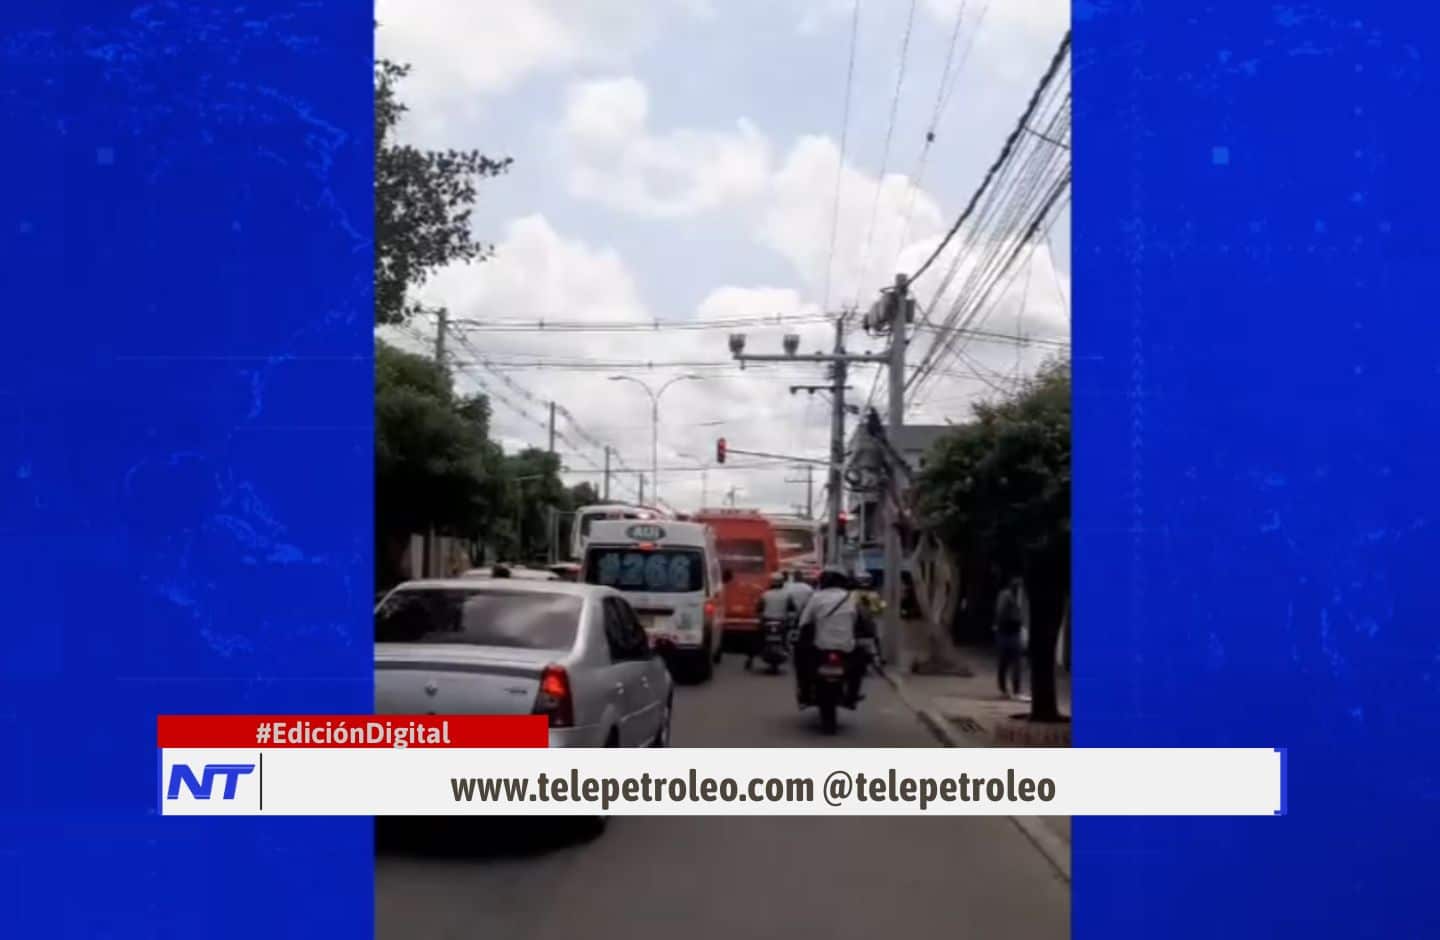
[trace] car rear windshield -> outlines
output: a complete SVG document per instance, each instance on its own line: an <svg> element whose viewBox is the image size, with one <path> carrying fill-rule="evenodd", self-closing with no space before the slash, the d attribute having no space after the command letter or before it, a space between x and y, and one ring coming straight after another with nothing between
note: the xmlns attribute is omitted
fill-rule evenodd
<svg viewBox="0 0 1440 940"><path fill-rule="evenodd" d="M549 650L569 649L574 643L582 608L581 598L559 594L488 591L482 589L401 589L385 600L376 614L376 643L439 643Z"/></svg>
<svg viewBox="0 0 1440 940"><path fill-rule="evenodd" d="M757 539L719 539L717 545L722 567L737 573L748 572L764 572L766 568L766 558L765 543Z"/></svg>
<svg viewBox="0 0 1440 940"><path fill-rule="evenodd" d="M644 551L623 547L593 547L586 553L585 578L587 583L604 585L624 591L640 591L656 593L690 593L704 590L704 564L702 552L694 549L668 548Z"/></svg>

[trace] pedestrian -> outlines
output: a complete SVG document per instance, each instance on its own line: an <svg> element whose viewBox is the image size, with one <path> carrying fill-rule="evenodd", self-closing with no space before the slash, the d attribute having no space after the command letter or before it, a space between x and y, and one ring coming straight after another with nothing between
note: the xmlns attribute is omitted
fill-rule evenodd
<svg viewBox="0 0 1440 940"><path fill-rule="evenodd" d="M868 570L862 569L857 573L855 581L858 605L867 628L865 640L871 646L871 661L878 670L885 664L879 636L879 625L883 620L885 609L885 603L875 591L873 577Z"/></svg>
<svg viewBox="0 0 1440 940"><path fill-rule="evenodd" d="M997 654L997 678L1002 696L1021 698L1022 665L1026 642L1028 614L1022 578L1018 574L1009 580L997 597L992 630L996 634ZM1006 679L1013 676L1013 694Z"/></svg>

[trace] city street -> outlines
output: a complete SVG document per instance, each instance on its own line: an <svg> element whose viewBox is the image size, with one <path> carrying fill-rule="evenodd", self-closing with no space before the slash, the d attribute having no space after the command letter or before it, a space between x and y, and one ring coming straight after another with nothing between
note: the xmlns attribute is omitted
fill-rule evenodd
<svg viewBox="0 0 1440 940"><path fill-rule="evenodd" d="M437 833L418 838L387 823L378 831L376 869L376 936L380 938L528 938L623 937L627 939L773 937L881 938L894 935L1056 940L1069 936L1070 887L1008 818L613 818L607 831L593 841L581 842L539 821L427 820ZM820 736L814 711L797 712L790 677L743 672L741 657L731 654L706 686L678 688L673 741L676 747L932 747L937 743L882 679L870 678L858 713L842 712L840 732L832 738Z"/></svg>

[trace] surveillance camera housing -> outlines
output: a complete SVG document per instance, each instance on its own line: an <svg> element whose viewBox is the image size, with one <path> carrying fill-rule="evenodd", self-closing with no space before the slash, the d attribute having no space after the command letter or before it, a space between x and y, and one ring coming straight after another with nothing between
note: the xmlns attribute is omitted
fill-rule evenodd
<svg viewBox="0 0 1440 940"><path fill-rule="evenodd" d="M786 334L783 338L783 347L786 354L790 356L796 355L799 346L800 338L797 334Z"/></svg>

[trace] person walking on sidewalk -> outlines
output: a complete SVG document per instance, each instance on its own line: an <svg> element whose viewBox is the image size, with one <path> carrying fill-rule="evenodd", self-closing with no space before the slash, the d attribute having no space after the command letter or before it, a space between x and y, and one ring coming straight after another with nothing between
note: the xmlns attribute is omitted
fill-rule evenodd
<svg viewBox="0 0 1440 940"><path fill-rule="evenodd" d="M1028 630L1028 614L1022 578L1018 574L1009 580L997 597L992 628L996 635L997 649L997 678L1002 696L1022 698L1021 691L1022 668ZM1007 677L1013 676L1013 694L1007 683Z"/></svg>

